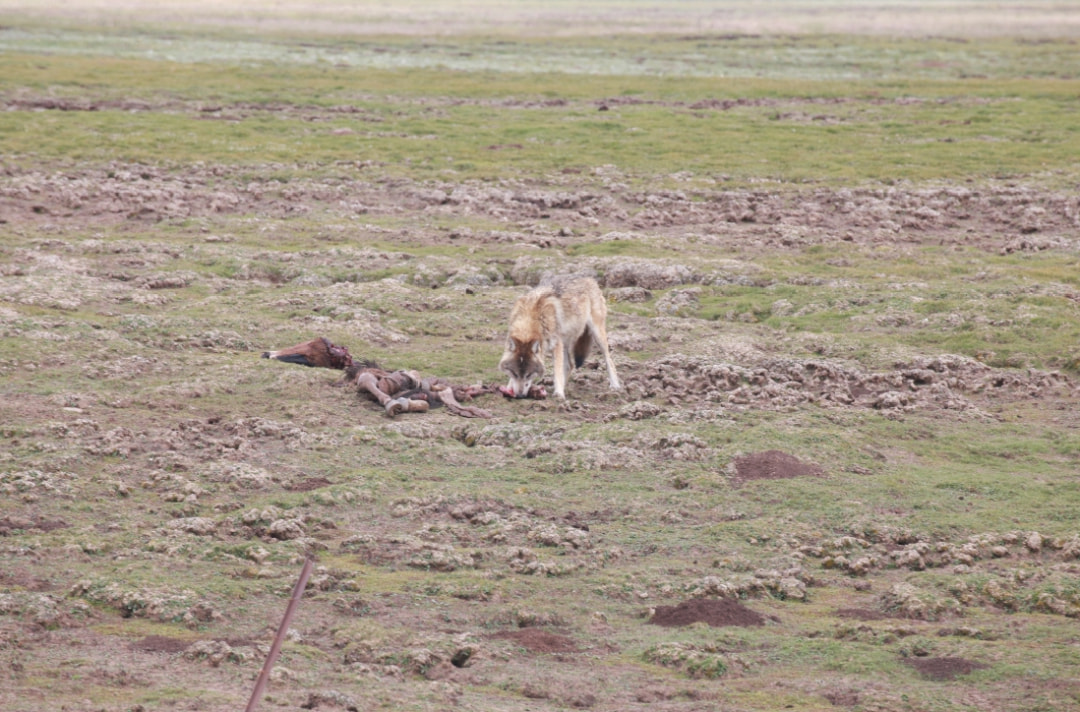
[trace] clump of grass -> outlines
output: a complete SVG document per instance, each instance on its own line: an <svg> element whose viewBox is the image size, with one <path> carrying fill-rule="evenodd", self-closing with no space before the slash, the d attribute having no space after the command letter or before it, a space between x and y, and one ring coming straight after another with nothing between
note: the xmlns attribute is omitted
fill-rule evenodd
<svg viewBox="0 0 1080 712"><path fill-rule="evenodd" d="M664 643L645 651L642 656L645 661L664 667L674 668L683 672L692 678L716 679L725 676L729 669L729 663L723 654L714 649L680 643Z"/></svg>

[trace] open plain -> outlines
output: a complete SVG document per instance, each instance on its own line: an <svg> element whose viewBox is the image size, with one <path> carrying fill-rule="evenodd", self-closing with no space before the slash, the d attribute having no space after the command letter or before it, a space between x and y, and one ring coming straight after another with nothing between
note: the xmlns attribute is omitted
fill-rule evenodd
<svg viewBox="0 0 1080 712"><path fill-rule="evenodd" d="M1064 3L899 2L893 3L596 0L536 2L140 2L0 2L0 708L14 712L234 711L246 704L305 557L316 565L259 710L924 711L1080 711L1080 15ZM571 272L596 277L609 301L608 333L623 389L612 393L598 353L571 375L567 400L511 400L491 391L470 402L494 417L460 418L442 409L389 416L330 371L259 359L259 354L323 335L357 357L470 386L504 385L497 368L513 300L547 276Z"/></svg>

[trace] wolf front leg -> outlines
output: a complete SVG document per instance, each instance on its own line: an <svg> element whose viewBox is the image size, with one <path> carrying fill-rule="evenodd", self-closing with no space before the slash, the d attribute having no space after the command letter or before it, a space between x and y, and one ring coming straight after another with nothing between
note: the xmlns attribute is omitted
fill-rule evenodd
<svg viewBox="0 0 1080 712"><path fill-rule="evenodd" d="M557 398L565 400L569 366L568 355L568 349L561 339L555 343L553 350L553 377L554 393Z"/></svg>

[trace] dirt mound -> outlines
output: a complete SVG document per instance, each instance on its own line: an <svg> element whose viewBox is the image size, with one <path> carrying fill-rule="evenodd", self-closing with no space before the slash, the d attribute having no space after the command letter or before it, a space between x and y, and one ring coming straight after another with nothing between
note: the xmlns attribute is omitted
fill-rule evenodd
<svg viewBox="0 0 1080 712"><path fill-rule="evenodd" d="M860 697L858 691L854 690L839 690L824 693L823 697L833 705L841 707L853 707L859 704Z"/></svg>
<svg viewBox="0 0 1080 712"><path fill-rule="evenodd" d="M702 621L712 627L735 626L745 627L765 625L765 617L750 609L733 599L692 599L673 606L658 606L648 623L668 627L686 626Z"/></svg>
<svg viewBox="0 0 1080 712"><path fill-rule="evenodd" d="M36 515L33 519L17 516L7 516L0 519L0 536L6 536L23 531L37 530L43 532L47 532L70 527L68 523L60 519L50 520Z"/></svg>
<svg viewBox="0 0 1080 712"><path fill-rule="evenodd" d="M526 628L518 630L504 631L488 636L493 639L509 640L532 652L541 653L562 653L578 651L578 647L571 638L535 628Z"/></svg>
<svg viewBox="0 0 1080 712"><path fill-rule="evenodd" d="M920 658L906 659L907 664L915 668L919 673L928 678L936 680L952 680L959 676L969 674L973 671L989 667L985 664L957 657L932 657Z"/></svg>
<svg viewBox="0 0 1080 712"><path fill-rule="evenodd" d="M40 592L47 592L55 589L56 587L50 580L36 577L24 569L14 569L9 571L0 571L0 587L14 587L21 588L27 591Z"/></svg>
<svg viewBox="0 0 1080 712"><path fill-rule="evenodd" d="M824 473L823 469L816 464L804 462L789 454L776 450L763 451L734 459L735 477L736 481L740 482L763 479L783 479L801 477L821 477Z"/></svg>

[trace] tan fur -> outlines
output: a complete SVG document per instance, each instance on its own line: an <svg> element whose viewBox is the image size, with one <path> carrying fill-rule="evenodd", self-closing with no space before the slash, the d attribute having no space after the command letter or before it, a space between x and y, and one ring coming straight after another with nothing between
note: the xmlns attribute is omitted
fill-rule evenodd
<svg viewBox="0 0 1080 712"><path fill-rule="evenodd" d="M518 399L527 396L530 387L545 374L543 359L548 352L553 355L553 378L555 396L564 399L569 372L576 365L581 366L594 342L605 358L611 389L619 389L620 385L608 345L606 330L607 304L596 281L585 277L556 279L549 283L540 285L518 299L511 312L506 348L498 367L511 377L508 387Z"/></svg>

